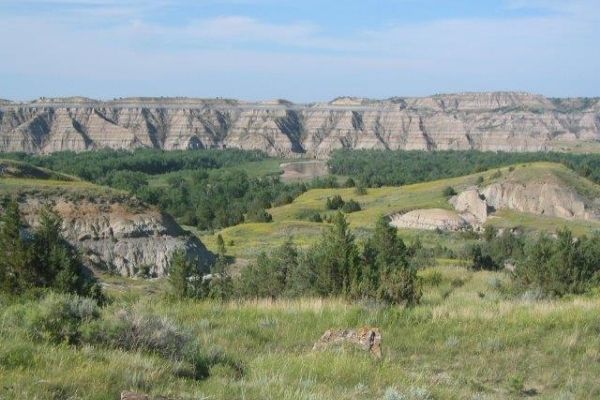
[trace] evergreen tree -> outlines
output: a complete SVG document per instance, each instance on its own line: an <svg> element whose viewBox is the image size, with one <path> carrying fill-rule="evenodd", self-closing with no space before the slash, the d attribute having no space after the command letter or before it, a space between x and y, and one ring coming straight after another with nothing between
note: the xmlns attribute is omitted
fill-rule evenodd
<svg viewBox="0 0 600 400"><path fill-rule="evenodd" d="M189 284L189 280L192 274L192 268L183 249L178 249L173 253L169 273L169 282L171 289L171 294L176 298L181 299L190 296Z"/></svg>
<svg viewBox="0 0 600 400"><path fill-rule="evenodd" d="M391 225L384 216L380 216L376 222L374 234L371 241L373 247L376 253L376 261L380 267L386 266L407 266L407 249L405 244L402 239L398 237L397 228Z"/></svg>
<svg viewBox="0 0 600 400"><path fill-rule="evenodd" d="M255 298L267 297L274 299L283 295L287 288L289 275L298 265L298 253L290 238L286 242L272 252L268 257L264 252L259 256L255 264L249 266L243 270L240 280L241 284L240 290L242 295L246 297L257 297Z"/></svg>
<svg viewBox="0 0 600 400"><path fill-rule="evenodd" d="M17 202L13 199L6 207L4 214L0 220L0 278L2 278L2 288L5 292L17 294L30 287L34 286L35 282L35 275L32 270L30 253L26 244L21 235L21 220Z"/></svg>
<svg viewBox="0 0 600 400"><path fill-rule="evenodd" d="M58 251L58 248L61 244L62 219L48 206L44 206L39 214L39 227L35 230L33 250L38 275L44 280L43 285L51 285L54 278L61 269L60 265L64 263L67 264L66 257L68 256L65 251Z"/></svg>
<svg viewBox="0 0 600 400"><path fill-rule="evenodd" d="M314 250L318 264L318 278L316 283L318 292L324 295L330 295L349 294L353 286L358 284L360 279L358 265L358 252L354 241L354 237L349 230L349 226L343 214L339 211L333 218L333 225L323 235L320 245Z"/></svg>
<svg viewBox="0 0 600 400"><path fill-rule="evenodd" d="M214 265L212 266L210 278L208 281L208 296L214 299L224 301L232 297L234 291L233 282L228 270L228 262L225 243L220 233L217 237L217 242L218 252L217 259Z"/></svg>
<svg viewBox="0 0 600 400"><path fill-rule="evenodd" d="M422 296L421 284L417 275L416 268L409 267L403 268L386 268L381 275L381 283L377 294L379 299L390 304L400 304L404 303L409 306L418 304Z"/></svg>

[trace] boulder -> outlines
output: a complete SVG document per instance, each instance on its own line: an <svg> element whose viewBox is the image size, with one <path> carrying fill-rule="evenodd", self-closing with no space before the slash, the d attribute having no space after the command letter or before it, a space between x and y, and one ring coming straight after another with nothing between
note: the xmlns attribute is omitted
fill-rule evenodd
<svg viewBox="0 0 600 400"><path fill-rule="evenodd" d="M357 330L351 329L335 329L327 330L313 346L314 351L324 350L333 346L338 346L347 343L357 346L363 350L368 352L376 358L382 358L381 340L382 340L380 331L378 328L364 327Z"/></svg>

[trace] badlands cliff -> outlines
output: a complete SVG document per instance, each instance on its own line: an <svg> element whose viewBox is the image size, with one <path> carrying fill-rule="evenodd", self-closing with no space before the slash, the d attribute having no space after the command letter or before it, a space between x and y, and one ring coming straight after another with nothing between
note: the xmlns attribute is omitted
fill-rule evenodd
<svg viewBox="0 0 600 400"><path fill-rule="evenodd" d="M39 223L39 214L43 207L50 206L63 220L62 231L65 238L69 243L79 249L86 264L92 267L126 276L144 275L149 276L163 276L169 271L173 253L181 248L191 262L207 272L214 257L196 237L184 231L173 218L157 209L125 194L81 181L76 178L13 161L0 160L0 205L6 199L17 198L26 228L35 228Z"/></svg>
<svg viewBox="0 0 600 400"><path fill-rule="evenodd" d="M496 93L469 93L418 98L393 98L385 100L372 100L357 98L340 98L327 103L295 104L282 100L271 102L251 103L234 100L177 98L132 98L104 101L82 98L41 99L26 103L0 102L0 152L21 151L33 153L47 153L64 150L81 151L102 148L129 149L148 147L164 149L215 148L259 149L272 155L326 157L333 149L396 149L419 150L470 149L499 151L535 151L556 149L558 143L600 142L600 99L551 99L527 93L500 92Z"/></svg>
<svg viewBox="0 0 600 400"><path fill-rule="evenodd" d="M38 215L44 205L51 205L53 209L63 220L63 232L65 239L80 250L86 263L90 266L125 276L135 276L141 274L148 276L163 276L168 272L174 251L181 249L187 254L188 259L208 272L209 264L212 260L212 255L197 238L184 232L178 224L169 216L160 212L156 209L135 201L123 202L100 198L92 199L75 199L65 195L53 196L25 195L21 197L19 207L28 226L35 228L38 224Z"/></svg>

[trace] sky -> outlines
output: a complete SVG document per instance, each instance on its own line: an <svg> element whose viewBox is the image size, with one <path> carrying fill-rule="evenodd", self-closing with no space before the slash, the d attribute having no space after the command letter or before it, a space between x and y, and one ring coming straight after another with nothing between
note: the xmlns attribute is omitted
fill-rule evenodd
<svg viewBox="0 0 600 400"><path fill-rule="evenodd" d="M600 0L186 0L0 0L0 98L16 100L77 95L102 99L133 96L227 97L249 100L287 99L298 102L321 101L343 96L381 98L475 91L527 91L553 97L600 96Z"/></svg>

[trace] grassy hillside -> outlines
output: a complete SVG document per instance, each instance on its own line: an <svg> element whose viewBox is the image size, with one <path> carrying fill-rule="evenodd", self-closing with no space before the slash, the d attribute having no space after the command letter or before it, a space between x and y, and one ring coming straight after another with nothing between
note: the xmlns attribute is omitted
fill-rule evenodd
<svg viewBox="0 0 600 400"><path fill-rule="evenodd" d="M21 161L9 160L0 159L0 178L22 178L48 180L69 181L77 181L80 179L73 176L49 170L45 168L37 167Z"/></svg>
<svg viewBox="0 0 600 400"><path fill-rule="evenodd" d="M211 363L206 377L194 379L185 373L185 366L147 351L131 351L88 345L51 344L44 340L32 340L17 321L27 303L2 306L0 313L0 387L5 398L61 398L115 399L123 389L179 398L243 399L465 399L516 399L534 395L536 399L597 398L600 394L600 362L597 309L600 305L599 297L574 298L557 301L532 301L508 298L505 293L506 275L498 272L474 272L458 267L445 266L420 271L425 283L423 304L413 309L386 308L365 304L349 304L337 299L324 300L308 299L219 304L207 301L171 302L161 296L162 282L129 281L112 277L105 282L113 303L101 312L103 317L118 314L124 310L135 310L150 320L154 318L197 341ZM322 352L312 351L312 344L329 328L353 328L361 326L380 327L383 339L383 360L375 360L368 354L352 347L333 348ZM29 313L19 318L27 320Z"/></svg>
<svg viewBox="0 0 600 400"><path fill-rule="evenodd" d="M312 189L295 199L291 204L270 209L273 219L273 223L246 223L224 229L211 235L202 235L202 239L212 250L216 250L216 235L221 234L227 243L234 243L227 248L231 255L243 258L251 258L261 251L266 251L281 244L290 235L300 245L309 245L319 238L318 233L326 224L307 221L307 216L316 212L324 216L334 213L326 209L326 199L338 194L345 200L354 199L360 203L362 210L348 214L347 218L358 237L372 229L378 215L387 215L419 208L439 208L452 209L443 193L444 188L451 186L458 192L477 183L479 176L483 178L482 186L507 180L522 182L531 182L537 180L551 180L572 188L590 201L600 198L600 186L582 177L560 164L540 162L496 169L462 177L446 179L397 187L368 188L366 195L357 195L354 188L324 189ZM553 232L562 225L568 227L579 235L600 228L599 222L572 220L502 210L488 220L493 226L509 228L518 227L526 230ZM399 234L409 241L418 236L428 246L440 245L457 249L466 242L460 234L438 234L434 232L402 229Z"/></svg>

